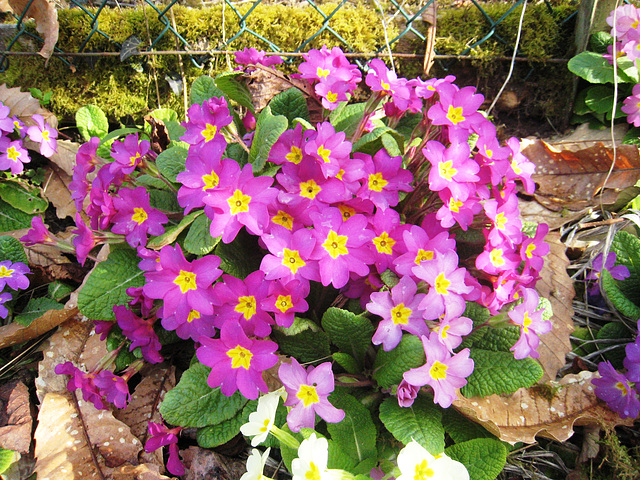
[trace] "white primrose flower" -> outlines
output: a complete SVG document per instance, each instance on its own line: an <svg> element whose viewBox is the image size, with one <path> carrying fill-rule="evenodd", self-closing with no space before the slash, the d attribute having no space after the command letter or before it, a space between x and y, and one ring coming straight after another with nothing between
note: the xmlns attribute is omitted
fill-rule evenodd
<svg viewBox="0 0 640 480"><path fill-rule="evenodd" d="M268 458L270 452L270 448L267 448L265 452L262 455L259 450L253 449L251 454L248 458L246 464L247 472L243 474L240 480L263 480L267 478L263 474L264 467Z"/></svg>
<svg viewBox="0 0 640 480"><path fill-rule="evenodd" d="M430 479L463 480L469 480L469 474L463 464L452 459L443 453L436 456L431 455L426 449L412 439L399 453L397 461L401 474L396 480L426 480Z"/></svg>
<svg viewBox="0 0 640 480"><path fill-rule="evenodd" d="M246 436L254 436L250 444L254 447L265 441L269 433L273 427L278 403L281 397L284 393L284 389L280 389L269 393L260 397L258 403L257 410L249 415L249 421L240 428L241 433Z"/></svg>
<svg viewBox="0 0 640 480"><path fill-rule="evenodd" d="M302 441L298 450L298 457L292 461L292 468L293 480L306 480L310 479L319 480L323 480L328 478L327 472L328 452L328 441L324 438L317 438L316 434L312 433L309 438Z"/></svg>

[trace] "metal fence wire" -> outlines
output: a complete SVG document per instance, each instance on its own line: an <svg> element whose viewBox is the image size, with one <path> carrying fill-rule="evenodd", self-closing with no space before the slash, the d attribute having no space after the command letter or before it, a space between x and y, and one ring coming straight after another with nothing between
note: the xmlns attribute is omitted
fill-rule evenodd
<svg viewBox="0 0 640 480"><path fill-rule="evenodd" d="M326 4L311 0L298 0L297 5L309 6L322 18L320 28L306 33L307 37L295 49L286 51L272 39L266 37L250 28L248 21L258 5L274 3L274 0L254 0L248 10L239 7L248 3L244 1L220 0L216 3L233 11L235 23L225 25L228 39L215 50L198 50L186 40L172 19L171 10L180 0L173 0L165 5L158 4L152 0L143 0L136 4L127 6L132 8L149 7L155 12L164 29L151 41L148 50L134 53L143 55L160 54L187 55L196 66L200 67L207 58L229 52L235 40L244 37L281 55L288 61L308 50L310 43L320 35L326 33L336 38L346 52L360 54L363 58L381 55L389 48L396 54L403 54L397 48L401 39L410 35L423 42L427 40L424 20L428 18L429 11L437 0L400 1L396 0L372 0L374 8L378 11L386 33L387 22L392 22L400 27L394 30L395 36L385 38L384 44L373 52L359 52L333 28L332 21L338 11L352 0L341 0L329 13L325 13ZM100 28L100 15L107 8L125 8L115 0L102 0L91 4L91 8L87 8L88 0L69 0L68 7L80 9L89 21L91 29L76 52L65 52L56 46L53 55L72 67L72 56L99 55L99 52L85 52L93 35L103 35L113 46L113 51L104 54L116 54L129 46L115 40ZM37 44L45 42L29 25L27 13L34 2L47 0L28 0L22 14L11 14L15 23L5 22L3 26L4 50L0 43L0 73L8 70L8 56L20 54L38 54L35 52L11 52L21 37L27 37ZM477 8L485 20L485 29L477 34L477 39L456 55L461 58L490 39L509 46L507 41L498 33L498 28L526 0L515 0L505 13L497 18L492 17L477 0L449 0L448 6L459 9L459 5ZM177 46L174 52L153 51L159 41L167 35L174 37ZM549 0L543 0L550 13L554 14L554 7ZM574 11L559 22L566 23L575 15Z"/></svg>

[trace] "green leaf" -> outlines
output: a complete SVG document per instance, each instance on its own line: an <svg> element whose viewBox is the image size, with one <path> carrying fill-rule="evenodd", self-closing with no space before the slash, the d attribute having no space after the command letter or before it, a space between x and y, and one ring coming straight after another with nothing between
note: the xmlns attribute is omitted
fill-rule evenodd
<svg viewBox="0 0 640 480"><path fill-rule="evenodd" d="M343 368L347 372L351 374L357 374L361 373L361 369L356 360L350 355L346 353L342 352L336 352L332 354L332 356L334 361Z"/></svg>
<svg viewBox="0 0 640 480"><path fill-rule="evenodd" d="M233 439L240 432L240 428L243 424L247 423L250 413L256 410L257 401L253 400L247 403L244 408L236 413L233 417L229 419L214 425L210 425L199 429L196 434L196 439L199 446L203 448L213 448L224 444Z"/></svg>
<svg viewBox="0 0 640 480"><path fill-rule="evenodd" d="M443 453L445 445L445 433L442 423L442 410L434 404L432 400L422 395L418 395L411 407L399 407L396 397L387 397L380 406L380 420L396 439L406 445L413 439L433 455Z"/></svg>
<svg viewBox="0 0 640 480"><path fill-rule="evenodd" d="M626 297L619 287L620 283L615 280L607 270L603 270L601 274L601 287L608 299L616 309L624 316L632 319L636 319L640 318L640 307Z"/></svg>
<svg viewBox="0 0 640 480"><path fill-rule="evenodd" d="M345 133L347 138L349 138L354 134L356 129L364 115L365 103L346 104L343 108L339 107L330 114L330 121L334 127L336 132L341 131Z"/></svg>
<svg viewBox="0 0 640 480"><path fill-rule="evenodd" d="M405 143L408 143L415 128L423 119L423 115L416 113L407 113L401 118L396 127L395 130L399 133L404 136Z"/></svg>
<svg viewBox="0 0 640 480"><path fill-rule="evenodd" d="M353 152L360 152L372 155L385 146L382 138L385 134L389 134L393 133L399 135L388 127L379 127L362 136L353 147ZM387 136L386 143L389 144L394 141L392 136L391 141ZM397 142L396 145L391 148L397 151L399 150ZM387 153L391 155L391 151Z"/></svg>
<svg viewBox="0 0 640 480"><path fill-rule="evenodd" d="M257 118L256 130L249 155L249 161L253 166L253 171L257 173L263 169L272 146L278 139L283 132L287 130L288 126L288 118L282 115L273 115L269 106L266 106L260 113Z"/></svg>
<svg viewBox="0 0 640 480"><path fill-rule="evenodd" d="M367 350L371 345L371 340L375 329L372 323L367 317L355 315L354 313L341 309L332 307L327 309L322 318L322 327L328 335L331 342L337 346L342 351L351 355L362 366L364 362L364 357Z"/></svg>
<svg viewBox="0 0 640 480"><path fill-rule="evenodd" d="M229 398L222 394L219 387L212 388L207 385L207 377L212 369L197 362L184 372L178 384L166 394L160 406L160 412L167 423L184 427L202 427L219 424L234 417L249 401L237 391Z"/></svg>
<svg viewBox="0 0 640 480"><path fill-rule="evenodd" d="M574 101L573 112L577 115L583 116L591 113L593 111L586 105L586 96L588 91L590 87L589 88L583 89L578 92Z"/></svg>
<svg viewBox="0 0 640 480"><path fill-rule="evenodd" d="M481 337L474 341L473 346L484 350L509 352L511 347L516 343L520 336L520 327L513 325L503 328L493 328L487 327L485 333Z"/></svg>
<svg viewBox="0 0 640 480"><path fill-rule="evenodd" d="M9 232L16 230L27 228L30 228L31 224L32 215L26 213L13 207L4 201L0 199L0 233Z"/></svg>
<svg viewBox="0 0 640 480"><path fill-rule="evenodd" d="M204 75L197 78L193 83L191 87L190 98L190 104L201 104L205 101L213 97L222 97L223 93L216 85L214 79L206 75Z"/></svg>
<svg viewBox="0 0 640 480"><path fill-rule="evenodd" d="M175 193L171 191L155 189L147 189L149 194L150 206L159 210L166 212L183 212L183 208L179 204Z"/></svg>
<svg viewBox="0 0 640 480"><path fill-rule="evenodd" d="M154 118L161 121L166 125L168 121L178 122L178 115L176 111L170 108L159 108L152 111L149 115Z"/></svg>
<svg viewBox="0 0 640 480"><path fill-rule="evenodd" d="M92 105L87 105L77 110L75 117L77 127L84 140L88 142L93 136L100 138L104 137L109 132L109 123L105 114L98 106Z"/></svg>
<svg viewBox="0 0 640 480"><path fill-rule="evenodd" d="M223 93L226 97L236 102L240 105L246 108L253 113L255 110L251 98L251 94L246 85L236 80L236 77L243 75L243 72L234 71L229 72L223 72L215 78L215 84Z"/></svg>
<svg viewBox="0 0 640 480"><path fill-rule="evenodd" d="M10 236L2 235L0 238L0 261L10 260L12 263L21 262L28 265L28 260L22 244L18 239Z"/></svg>
<svg viewBox="0 0 640 480"><path fill-rule="evenodd" d="M182 231L183 231L193 223L195 219L199 217L204 212L200 210L191 213L183 218L177 225L165 226L165 233L161 235L152 238L147 244L147 248L158 249L166 245L172 244L178 237Z"/></svg>
<svg viewBox="0 0 640 480"><path fill-rule="evenodd" d="M474 323L474 325L478 325L484 323L490 319L491 317L490 311L485 307L475 302L467 302L466 305L465 311L462 315L471 319Z"/></svg>
<svg viewBox="0 0 640 480"><path fill-rule="evenodd" d="M520 388L526 388L532 386L541 379L544 372L540 364L531 358L516 360L511 352L498 352L479 349L472 349L470 355L475 365L473 373L467 379L468 383L461 389L461 393L468 398L476 396L483 397L494 394L503 395L509 395Z"/></svg>
<svg viewBox="0 0 640 480"><path fill-rule="evenodd" d="M180 139L186 131L186 127L184 127L177 121L169 120L165 123L171 142L170 146L181 146L184 148L188 148L188 144L184 142L180 141Z"/></svg>
<svg viewBox="0 0 640 480"><path fill-rule="evenodd" d="M613 86L605 85L596 85L588 89L585 98L585 104L593 111L597 113L607 113L612 111L615 103L614 100L614 91Z"/></svg>
<svg viewBox="0 0 640 480"><path fill-rule="evenodd" d="M11 181L5 181L0 184L0 198L15 208L29 214L41 213L45 212L49 205L48 201L42 198L40 188L36 187L32 187L28 188L24 185Z"/></svg>
<svg viewBox="0 0 640 480"><path fill-rule="evenodd" d="M597 53L602 54L606 54L608 46L613 45L613 38L610 33L604 32L597 32L592 34L589 40L589 49Z"/></svg>
<svg viewBox="0 0 640 480"><path fill-rule="evenodd" d="M210 230L211 220L205 215L199 215L191 225L184 241L184 249L190 253L201 256L210 253L218 244L220 240L220 237L211 237Z"/></svg>
<svg viewBox="0 0 640 480"><path fill-rule="evenodd" d="M489 438L496 439L496 437L479 424L466 418L453 408L443 409L442 416L442 424L446 432L456 444L477 438Z"/></svg>
<svg viewBox="0 0 640 480"><path fill-rule="evenodd" d="M639 146L640 144L640 127L631 127L625 134L623 140L623 144L629 144Z"/></svg>
<svg viewBox="0 0 640 480"><path fill-rule="evenodd" d="M501 473L506 463L508 451L504 444L498 440L479 438L456 444L447 448L445 452L449 457L465 465L471 480L493 480Z"/></svg>
<svg viewBox="0 0 640 480"><path fill-rule="evenodd" d="M16 452L0 448L0 474L4 473L14 462L16 460L17 456Z"/></svg>
<svg viewBox="0 0 640 480"><path fill-rule="evenodd" d="M423 344L418 336L412 335L404 335L396 348L387 352L379 348L374 364L373 371L373 377L381 388L388 389L394 385L398 385L402 380L404 372L412 368L416 368L424 364L426 360Z"/></svg>
<svg viewBox="0 0 640 480"><path fill-rule="evenodd" d="M298 458L298 454L297 449L294 449L284 444L280 444L280 452L282 456L283 461L288 471L290 472L292 471L291 464L294 459ZM291 435L301 443L304 439L309 437L314 430L305 428L302 428L300 432L294 433L293 434L286 423L280 428L285 432ZM322 435L317 435L318 437L322 437Z"/></svg>
<svg viewBox="0 0 640 480"><path fill-rule="evenodd" d="M186 149L181 146L173 146L162 152L156 157L156 165L163 176L172 182L177 182L176 178L179 173L185 170L185 162L188 155L188 149Z"/></svg>
<svg viewBox="0 0 640 480"><path fill-rule="evenodd" d="M306 363L318 361L325 358L330 355L330 346L328 336L315 323L308 319L296 317L293 324L287 328L277 326L273 328L272 335L273 339L278 343L280 353L288 356L292 356L302 363Z"/></svg>
<svg viewBox="0 0 640 480"><path fill-rule="evenodd" d="M59 281L54 281L49 284L47 290L47 296L55 300L55 301L59 301L68 296L75 290L75 287Z"/></svg>
<svg viewBox="0 0 640 480"><path fill-rule="evenodd" d="M113 311L113 306L126 304L130 299L125 290L131 287L142 287L145 283L144 272L138 268L139 259L135 251L128 249L119 249L111 252L106 260L98 264L89 274L84 285L78 294L78 308L82 314L94 320L116 320Z"/></svg>
<svg viewBox="0 0 640 480"><path fill-rule="evenodd" d="M52 299L45 297L31 298L20 314L14 317L14 321L25 326L29 326L32 322L34 320L40 317L45 313L51 310L60 310L64 308L64 306Z"/></svg>
<svg viewBox="0 0 640 480"><path fill-rule="evenodd" d="M216 246L215 253L221 260L220 268L226 273L234 276L238 278L243 279L251 273L259 269L261 261L263 256L257 242L256 238L242 232L229 244L220 243Z"/></svg>
<svg viewBox="0 0 640 480"><path fill-rule="evenodd" d="M637 288L640 283L640 240L636 236L625 231L618 231L614 237L611 248L612 251L616 253L616 264L620 265L625 265L629 270L630 276L624 280L616 282L617 287L624 295L628 299L636 305L640 305L640 289ZM610 293L605 289L607 295Z"/></svg>
<svg viewBox="0 0 640 480"><path fill-rule="evenodd" d="M569 60L568 65L569 70L576 75L584 79L590 83L597 84L614 83L613 67L601 54L586 51L579 54ZM623 83L628 79L623 79L619 73L619 81Z"/></svg>
<svg viewBox="0 0 640 480"><path fill-rule="evenodd" d="M608 322L599 329L596 335L596 339L601 340L621 340L620 344L615 348L602 353L606 360L609 360L616 369L623 369L623 362L626 357L625 346L627 342L622 342L622 340L627 339L631 342L631 331L621 322ZM597 343L598 348L608 348L613 347L613 344L607 342Z"/></svg>
<svg viewBox="0 0 640 480"><path fill-rule="evenodd" d="M298 88L293 87L276 95L269 103L272 114L285 116L288 120L290 128L293 128L293 124L296 117L310 122L310 117L305 96Z"/></svg>
<svg viewBox="0 0 640 480"><path fill-rule="evenodd" d="M101 138L97 151L98 156L104 159L112 159L110 150L113 143L118 137L127 135L132 134L140 133L140 129L131 127L127 127L125 128L121 128L113 131Z"/></svg>
<svg viewBox="0 0 640 480"><path fill-rule="evenodd" d="M335 407L345 412L345 417L340 423L327 423L327 430L331 436L331 439L347 457L357 464L371 457L377 457L376 441L377 433L369 411L363 404L351 395L341 393L330 395L329 400ZM343 468L338 465L330 465L329 468Z"/></svg>

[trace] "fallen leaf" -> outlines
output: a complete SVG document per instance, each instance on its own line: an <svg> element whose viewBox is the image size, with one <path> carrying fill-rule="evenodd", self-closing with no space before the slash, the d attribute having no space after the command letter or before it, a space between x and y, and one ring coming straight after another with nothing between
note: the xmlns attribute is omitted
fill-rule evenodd
<svg viewBox="0 0 640 480"><path fill-rule="evenodd" d="M32 321L29 326L24 326L14 322L8 325L0 327L0 349L19 344L39 336L45 333L72 318L78 314L78 308L67 308L59 310L50 310L40 317Z"/></svg>
<svg viewBox="0 0 640 480"><path fill-rule="evenodd" d="M41 115L53 128L57 128L58 123L57 118L52 112L40 106L39 100L34 98L29 92L22 92L19 87L8 88L5 84L0 84L0 100L4 105L9 107L11 111L11 115L15 115L27 125L32 125L36 123L30 118L35 114Z"/></svg>
<svg viewBox="0 0 640 480"><path fill-rule="evenodd" d="M537 435L563 442L573 435L573 427L581 425L598 425L611 428L617 425L633 425L633 419L622 419L595 396L594 389L591 380L600 376L597 372L584 371L579 374L565 376L559 381L552 381L526 389L520 389L508 397L493 395L482 398L465 398L460 395L453 405L459 411L472 420L480 424L502 440L512 444L517 442L534 443Z"/></svg>
<svg viewBox="0 0 640 480"><path fill-rule="evenodd" d="M191 447L181 452L184 462L188 469L186 480L196 480L208 478L214 478L217 480L238 480L246 471L246 466L244 461L240 459L227 457L210 450L206 450L199 447Z"/></svg>
<svg viewBox="0 0 640 480"><path fill-rule="evenodd" d="M76 157L80 144L66 140L57 140L57 152L52 155L49 159L49 161L62 169L69 177L73 177L73 169L76 164Z"/></svg>
<svg viewBox="0 0 640 480"><path fill-rule="evenodd" d="M24 383L17 381L13 381L0 386L0 400L2 403L2 409L0 412L0 448L16 451L22 454L28 453L30 449L32 428L33 420L31 412L31 405L28 389Z"/></svg>
<svg viewBox="0 0 640 480"><path fill-rule="evenodd" d="M619 193L624 189L634 185L640 175L640 155L636 146L628 145L619 145L616 150L615 167L609 175L613 159L613 150L600 142L585 149L575 151L559 149L541 140L530 141L521 152L536 165L536 173L531 176L538 186L534 195L535 199L547 208L556 211L566 209L574 211L602 203L607 204L614 203Z"/></svg>
<svg viewBox="0 0 640 480"><path fill-rule="evenodd" d="M59 167L53 164L45 168L45 179L43 191L44 195L56 209L56 214L58 218L63 219L69 216L73 218L77 211L69 189L69 184L73 178Z"/></svg>
<svg viewBox="0 0 640 480"><path fill-rule="evenodd" d="M44 44L39 54L48 60L53 52L58 39L59 27L55 4L46 0L8 0L9 4L16 15L20 17L28 6L27 14L23 18L33 18L36 22L36 29L44 38Z"/></svg>
<svg viewBox="0 0 640 480"><path fill-rule="evenodd" d="M572 303L575 293L573 282L567 272L569 261L565 253L566 248L560 239L560 235L556 232L550 232L544 240L550 245L550 252L545 258L545 263L536 286L536 290L540 295L550 301L553 312L551 320L553 328L550 332L540 337L540 344L537 350L540 355L539 361L543 368L544 374L542 381L555 380L558 370L564 366L566 362L565 356L572 350L570 336L574 329Z"/></svg>

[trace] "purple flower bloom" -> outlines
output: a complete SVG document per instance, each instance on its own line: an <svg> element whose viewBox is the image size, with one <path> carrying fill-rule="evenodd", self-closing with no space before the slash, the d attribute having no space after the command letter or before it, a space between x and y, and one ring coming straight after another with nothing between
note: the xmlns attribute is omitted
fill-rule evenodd
<svg viewBox="0 0 640 480"><path fill-rule="evenodd" d="M484 209L487 216L493 223L493 228L489 231L488 239L492 244L497 245L505 241L512 245L521 243L522 235L522 223L519 217L519 213L518 200L516 195L510 195L504 203L500 204L495 199L487 200L484 205Z"/></svg>
<svg viewBox="0 0 640 480"><path fill-rule="evenodd" d="M484 100L483 96L479 94L475 94L475 87L470 86L460 89L453 84L447 83L443 83L438 86L439 100L429 110L427 115L432 121L434 125L447 125L451 127L459 127L465 129L469 129L477 126L486 121L483 115L477 111Z"/></svg>
<svg viewBox="0 0 640 480"><path fill-rule="evenodd" d="M204 202L211 208L204 211L212 220L210 230L211 236L216 237L221 236L224 243L231 243L244 224L250 233L261 236L269 221L267 205L273 201L278 194L278 190L270 187L273 182L273 178L265 176L254 177L252 164L247 164L242 170L238 179L237 185L230 190L226 190L222 192L214 191L204 198Z"/></svg>
<svg viewBox="0 0 640 480"><path fill-rule="evenodd" d="M227 143L222 134L221 129L232 122L232 118L229 112L227 102L225 98L212 97L201 105L196 103L189 107L188 114L188 122L183 122L182 126L186 128L186 132L180 139L193 146L199 148L208 143L212 142L219 145L224 150Z"/></svg>
<svg viewBox="0 0 640 480"><path fill-rule="evenodd" d="M28 266L21 262L12 263L10 260L0 262L0 292L6 285L15 290L21 290L26 289L29 285L29 281L25 275L26 273L30 273L30 270Z"/></svg>
<svg viewBox="0 0 640 480"><path fill-rule="evenodd" d="M352 143L345 140L346 137L344 132L336 132L333 126L330 122L324 122L317 125L317 135L313 136L305 143L304 152L314 158L320 166L324 178L337 176L340 171L340 163L349 157L352 149Z"/></svg>
<svg viewBox="0 0 640 480"><path fill-rule="evenodd" d="M127 404L131 397L127 381L122 377L114 374L108 370L103 370L94 378L94 383L98 388L107 401L113 404L118 408L122 409L126 408Z"/></svg>
<svg viewBox="0 0 640 480"><path fill-rule="evenodd" d="M176 312L168 313L166 317L163 310L161 322L163 328L169 331L175 330L177 335L183 339L190 338L195 341L199 341L200 337L213 337L215 334L215 317L212 315L205 315L198 311L190 308L184 302L178 305Z"/></svg>
<svg viewBox="0 0 640 480"><path fill-rule="evenodd" d="M292 432L299 432L301 428L313 428L315 424L315 413L328 422L337 423L343 420L345 416L344 411L336 408L328 400L328 396L334 389L334 378L330 362L326 362L316 367L310 367L306 370L292 357L291 364L283 363L279 368L278 375L287 392L287 398L283 405L293 407L287 416L287 423Z"/></svg>
<svg viewBox="0 0 640 480"><path fill-rule="evenodd" d="M76 212L75 220L77 228L71 232L76 235L73 239L73 244L76 250L76 256L78 261L83 267L89 253L96 244L93 232L84 222L80 214Z"/></svg>
<svg viewBox="0 0 640 480"><path fill-rule="evenodd" d="M400 407L411 407L417 397L420 388L412 385L403 379L397 388L397 400Z"/></svg>
<svg viewBox="0 0 640 480"><path fill-rule="evenodd" d="M123 188L118 191L119 195L113 199L113 206L117 212L112 219L113 224L112 232L125 235L127 242L134 248L139 245L146 246L147 238L147 234L156 235L161 235L165 230L163 224L169 221L167 216L158 210L150 206L148 193L144 187L141 186L134 189Z"/></svg>
<svg viewBox="0 0 640 480"><path fill-rule="evenodd" d="M404 78L398 78L394 71L390 71L382 59L374 59L369 62L369 68L364 82L375 92L380 92L384 95L390 95L394 104L401 110L408 110L411 94L411 90L407 85L407 80Z"/></svg>
<svg viewBox="0 0 640 480"><path fill-rule="evenodd" d="M624 367L628 370L626 375L629 380L633 382L640 382L640 337L636 337L635 343L630 343L625 346L625 350L626 356L624 360Z"/></svg>
<svg viewBox="0 0 640 480"><path fill-rule="evenodd" d="M265 273L268 280L280 279L285 283L295 279L302 279L316 281L320 281L318 262L310 259L312 253L316 245L316 240L311 230L304 228L299 229L292 233L280 225L272 225L269 235L263 235L261 239L271 253L264 256L261 263L260 269Z"/></svg>
<svg viewBox="0 0 640 480"><path fill-rule="evenodd" d="M160 363L163 359L159 352L161 347L158 337L153 328L153 319L142 319L129 310L126 306L122 305L113 306L113 311L117 321L123 333L131 342L129 349L131 351L138 347L140 347L144 359L150 363Z"/></svg>
<svg viewBox="0 0 640 480"><path fill-rule="evenodd" d="M369 272L368 264L373 263L373 257L368 248L368 242L373 238L374 234L368 227L368 220L362 215L355 215L344 221L340 210L332 207L320 212L311 213L314 224L314 233L316 237L316 246L310 258L318 260L321 283L326 286L331 284L336 288L341 288L346 285L349 280L349 273L353 272L360 276L366 276Z"/></svg>
<svg viewBox="0 0 640 480"><path fill-rule="evenodd" d="M366 305L366 309L372 313L378 315L382 318L372 339L374 345L382 344L385 351L389 351L397 346L401 339L403 330L416 335L429 335L429 329L422 317L422 313L418 306L426 294L417 294L417 286L411 278L406 276L401 278L398 284L389 291L371 293L371 302Z"/></svg>
<svg viewBox="0 0 640 480"><path fill-rule="evenodd" d="M69 189L72 194L71 196L75 203L76 210L81 211L83 207L84 200L88 192L89 184L87 179L87 175L95 170L96 166L101 163L98 159L97 154L100 139L97 137L92 137L89 142L85 143L80 146L76 155L76 164L73 168L73 175L72 180L69 185Z"/></svg>
<svg viewBox="0 0 640 480"><path fill-rule="evenodd" d="M7 292L3 292L5 293L0 293L0 318L6 319L9 313L8 309L4 304L12 299L12 295Z"/></svg>
<svg viewBox="0 0 640 480"><path fill-rule="evenodd" d="M27 128L27 134L31 140L40 144L40 153L44 156L50 158L53 154L57 152L57 140L58 132L47 123L42 116L38 114L33 114L32 119L37 123Z"/></svg>
<svg viewBox="0 0 640 480"><path fill-rule="evenodd" d="M111 150L111 154L115 161L111 163L109 169L112 174L120 173L126 175L130 175L141 162L143 157L147 154L150 149L150 142L146 140L139 141L137 134L130 134L125 137L124 141L113 142Z"/></svg>
<svg viewBox="0 0 640 480"><path fill-rule="evenodd" d="M201 363L212 368L207 380L208 385L212 388L220 386L223 395L230 396L238 389L245 398L252 399L258 398L259 392L268 393L268 388L262 377L262 372L274 366L279 359L275 353L278 347L276 343L265 340L251 340L245 334L241 326L234 322L225 322L221 329L220 339L211 339L204 337L200 338L201 345L197 350L196 354Z"/></svg>
<svg viewBox="0 0 640 480"><path fill-rule="evenodd" d="M94 382L96 375L92 373L87 373L79 369L71 362L69 361L56 365L54 370L57 375L69 375L70 379L67 383L67 390L72 392L79 388L81 389L84 401L88 402L92 402L97 409L106 409L107 407L103 400L101 392L98 389Z"/></svg>
<svg viewBox="0 0 640 480"><path fill-rule="evenodd" d="M513 322L521 327L521 334L519 339L510 350L514 352L514 358L521 359L530 356L533 358L538 358L539 354L536 350L539 344L539 336L552 330L553 326L551 322L543 320L542 316L544 309L538 310L539 302L539 296L535 290L527 288L522 291L522 295L524 299L522 303L515 306L512 310L508 312L508 316Z"/></svg>
<svg viewBox="0 0 640 480"><path fill-rule="evenodd" d="M436 333L432 333L429 337L421 336L427 362L423 366L411 369L403 374L404 380L416 387L430 385L434 391L434 402L440 405L444 408L448 408L457 397L455 390L461 388L467 383L466 378L474 371L474 361L468 357L470 352L467 347L453 356L439 340Z"/></svg>
<svg viewBox="0 0 640 480"><path fill-rule="evenodd" d="M0 101L0 133L4 133L11 134L14 130L14 125L12 120L10 116L11 113L10 108Z"/></svg>
<svg viewBox="0 0 640 480"><path fill-rule="evenodd" d="M615 280L624 280L630 276L629 268L624 265L615 265L617 257L615 252L609 252L607 255L606 260L604 260L604 252L601 252L593 259L591 271L587 274L586 279L589 280L596 280L588 290L588 294L595 296L600 294L599 280L603 270L607 270Z"/></svg>
<svg viewBox="0 0 640 480"><path fill-rule="evenodd" d="M631 382L622 374L616 371L609 361L599 363L598 368L601 378L596 378L592 379L592 383L596 386L595 393L598 398L605 401L610 408L619 414L621 418L637 418L640 412L640 400L638 397L638 393Z"/></svg>
<svg viewBox="0 0 640 480"><path fill-rule="evenodd" d="M241 65L253 65L260 64L268 67L274 65L283 63L282 58L278 55L269 55L267 56L265 51L259 51L252 47L248 48L245 47L242 51L235 51L235 62ZM251 71L248 68L247 71Z"/></svg>
<svg viewBox="0 0 640 480"><path fill-rule="evenodd" d="M550 248L548 244L543 241L549 230L549 226L543 222L537 226L535 235L533 238L529 237L525 237L520 247L520 257L525 263L525 269L530 269L540 273L544 264L544 259L543 257L549 253Z"/></svg>
<svg viewBox="0 0 640 480"><path fill-rule="evenodd" d="M43 222L42 217L38 216L34 216L31 221L31 227L24 236L20 237L20 241L26 246L31 246L37 244L45 244L54 245L57 243L57 239L49 231Z"/></svg>
<svg viewBox="0 0 640 480"><path fill-rule="evenodd" d="M0 170L5 170L10 169L11 173L15 175L23 172L25 163L30 163L30 158L26 149L24 149L21 140L18 140L10 142L1 149L5 151L0 155Z"/></svg>
<svg viewBox="0 0 640 480"><path fill-rule="evenodd" d="M223 273L219 268L221 259L214 255L208 255L192 262L186 260L178 243L173 247L169 245L163 247L160 252L160 270L148 271L145 275L147 282L142 289L146 297L164 300L164 311L171 312L176 311L179 304L185 302L192 309L206 315L213 314L211 285Z"/></svg>
<svg viewBox="0 0 640 480"><path fill-rule="evenodd" d="M337 47L333 47L330 51L325 45L319 50L310 50L304 57L305 61L299 66L299 70L301 77L312 81L327 81L330 79L333 81L339 80L348 83L354 89L361 80L361 75L359 70L356 65L351 65L342 51Z"/></svg>
<svg viewBox="0 0 640 480"><path fill-rule="evenodd" d="M434 329L437 333L439 341L452 353L462 342L462 336L468 335L473 330L473 324L472 320L466 317L456 317L451 319L447 318L441 320L438 326Z"/></svg>
<svg viewBox="0 0 640 480"><path fill-rule="evenodd" d="M373 157L363 154L355 154L356 158L362 158L364 161L364 167L365 179L360 189L356 195L360 198L365 198L369 199L380 209L386 209L390 206L393 207L397 205L399 200L399 191L409 192L413 190L410 184L413 179L413 175L407 170L402 168L402 156L390 157L385 149L380 149Z"/></svg>
<svg viewBox="0 0 640 480"><path fill-rule="evenodd" d="M303 157L304 146L311 135L315 134L314 129L303 130L302 124L298 123L294 129L287 130L281 134L270 150L268 160L273 163L280 165L287 162L295 164L299 164Z"/></svg>
<svg viewBox="0 0 640 480"><path fill-rule="evenodd" d="M116 322L112 321L108 321L94 320L94 329L96 334L100 334L100 340L102 341L106 340L111 330L116 323Z"/></svg>
<svg viewBox="0 0 640 480"><path fill-rule="evenodd" d="M423 151L424 156L432 165L429 175L429 188L434 191L448 189L455 198L464 202L472 192L472 187L467 184L479 181L478 173L480 168L477 162L469 158L470 150L468 142L456 138L448 148L438 141L429 141Z"/></svg>
<svg viewBox="0 0 640 480"><path fill-rule="evenodd" d="M413 225L403 231L403 240L406 251L405 251L393 261L396 272L401 275L412 275L416 278L412 270L412 268L427 260L431 260L440 254L455 250L455 240L452 239L447 232L441 232L436 234L432 237L421 227Z"/></svg>
<svg viewBox="0 0 640 480"><path fill-rule="evenodd" d="M293 324L295 317L295 313L304 312L308 311L308 305L305 299L309 292L309 283L297 280L286 283L279 281L270 282L268 296L260 302L263 310L274 313L276 323L280 326L287 328Z"/></svg>
<svg viewBox="0 0 640 480"><path fill-rule="evenodd" d="M183 427L177 427L170 429L163 424L159 423L149 422L148 427L150 436L145 445L145 451L149 453L154 451L163 446L169 445L169 457L167 463L167 470L173 475L180 476L185 474L185 469L181 462L179 455L178 442L178 435Z"/></svg>

